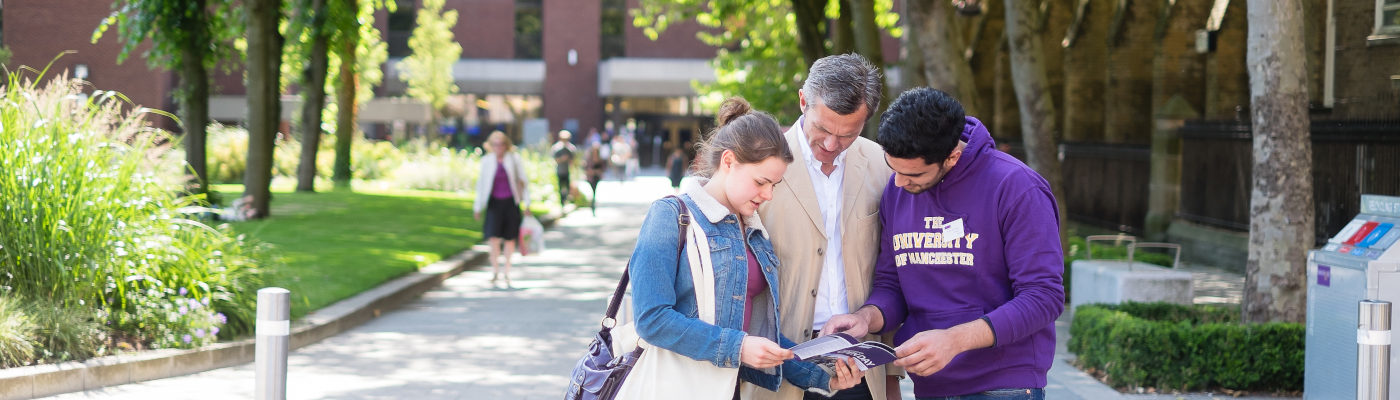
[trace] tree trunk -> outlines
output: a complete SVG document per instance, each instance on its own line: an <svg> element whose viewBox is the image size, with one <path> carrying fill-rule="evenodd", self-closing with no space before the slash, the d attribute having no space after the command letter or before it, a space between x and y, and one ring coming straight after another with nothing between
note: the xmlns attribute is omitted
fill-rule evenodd
<svg viewBox="0 0 1400 400"><path fill-rule="evenodd" d="M1315 245L1312 175L1307 86L1301 0L1250 0L1248 8L1248 38L1247 62L1250 74L1253 144L1253 170L1249 245L1243 301L1244 319L1248 322L1305 322L1306 304L1306 269L1307 251Z"/></svg>
<svg viewBox="0 0 1400 400"><path fill-rule="evenodd" d="M1107 44L1105 39L1112 12L1112 4L1107 0L1078 0L1076 14L1079 24L1071 30L1067 30L1063 42L1066 47L1064 55L1065 87L1062 130L1064 141L1071 142L1099 141L1103 138L1104 118L1104 99L1106 76Z"/></svg>
<svg viewBox="0 0 1400 400"><path fill-rule="evenodd" d="M311 35L313 42L303 77L303 97L301 125L302 131L302 148L300 161L297 172L298 185L296 191L315 192L314 184L317 173L317 156L321 134L322 111L325 103L325 84L329 60L328 45L329 36L325 29L327 5L325 0L313 0L311 8L314 13L310 27Z"/></svg>
<svg viewBox="0 0 1400 400"><path fill-rule="evenodd" d="M858 52L879 68L884 64L883 50L881 44L880 29L875 20L874 0L846 0L846 4L851 6L849 12L852 18L856 48Z"/></svg>
<svg viewBox="0 0 1400 400"><path fill-rule="evenodd" d="M249 140L244 181L245 188L244 197L251 201L252 213L249 218L264 218L269 216L271 171L275 138L280 120L279 73L281 45L278 35L279 0L246 0L247 69L248 121Z"/></svg>
<svg viewBox="0 0 1400 400"><path fill-rule="evenodd" d="M945 1L922 2L922 1L909 2L910 9L908 13L910 19L919 25L920 29L916 39L924 58L924 74L929 86L950 93L962 103L968 115L985 117L981 108L971 67L964 53L967 47L962 31L953 24L954 13L951 4Z"/></svg>
<svg viewBox="0 0 1400 400"><path fill-rule="evenodd" d="M1104 138L1107 143L1147 144L1150 140L1150 118L1144 118L1151 115L1152 65L1153 55L1156 44L1154 36L1160 2L1130 1L1118 4L1126 9L1118 9L1114 16L1121 19L1111 22L1108 39L1107 85L1103 96L1105 100L1104 116L1105 120Z"/></svg>
<svg viewBox="0 0 1400 400"><path fill-rule="evenodd" d="M991 124L994 138L1001 139L1022 137L1020 115L1018 101L1015 92L1009 49L1007 43L1007 36L1003 33L994 35L998 38L996 42L1001 44L997 47L994 70L995 76L993 103L995 109L994 118Z"/></svg>
<svg viewBox="0 0 1400 400"><path fill-rule="evenodd" d="M1002 111L997 94L1002 81L1004 44L1005 22L1002 1L991 1L984 4L987 11L971 19L959 17L953 19L963 26L969 40L968 48L972 50L971 56L968 60L974 79L976 92L980 109L978 118L990 125L1003 118ZM993 135L1010 134L1018 131L1008 129L1003 131L993 126ZM1014 115L1019 113L1012 101L1009 111Z"/></svg>
<svg viewBox="0 0 1400 400"><path fill-rule="evenodd" d="M1063 35L1073 18L1073 0L1041 0L1043 4L1042 23L1037 34L1042 42L1043 57L1049 91L1057 112L1053 117L1052 128L1056 134L1055 140L1057 143L1063 139L1064 131L1060 128L1064 111L1061 107L1065 104L1065 83Z"/></svg>
<svg viewBox="0 0 1400 400"><path fill-rule="evenodd" d="M335 155L335 159L332 179L338 188L349 188L352 179L351 161L351 149L356 130L356 124L357 104L356 100L358 85L356 72L358 39L358 33L347 33L342 45L340 57L339 85L337 92L337 112ZM349 9L358 9L357 0L349 0Z"/></svg>
<svg viewBox="0 0 1400 400"><path fill-rule="evenodd" d="M823 6L827 0L792 0L792 6L796 20L795 25L798 32L798 44L808 68L817 60L828 55L825 43L824 29L827 23L824 14Z"/></svg>
<svg viewBox="0 0 1400 400"><path fill-rule="evenodd" d="M204 62L207 53L206 48L209 35L205 15L200 14L192 28L204 31L189 35L189 41L181 44L181 79L187 89L179 98L181 108L187 164L194 174L191 191L198 194L207 193L208 178L206 149L207 145L207 127L209 119L209 92L210 80ZM197 0L200 5L199 9L203 9L204 0Z"/></svg>
<svg viewBox="0 0 1400 400"><path fill-rule="evenodd" d="M851 53L856 51L855 37L852 14L851 11L852 5L850 0L830 0L840 2L840 13L837 20L833 24L829 26L831 33L832 47L831 54L844 54Z"/></svg>
<svg viewBox="0 0 1400 400"><path fill-rule="evenodd" d="M875 20L874 0L846 0L845 4L851 6L849 10L843 10L843 15L848 11L852 19L857 52L863 56L875 66L882 70L885 64L881 42L880 29ZM880 118L872 117L882 115L889 102L889 89L885 85L881 85L881 99L878 109L870 111L872 118L867 119L862 135L873 140L878 134Z"/></svg>
<svg viewBox="0 0 1400 400"><path fill-rule="evenodd" d="M918 37L925 30L918 18L913 18L914 14L910 9L918 2L910 2L905 11L905 17L900 19L905 33L900 38L901 57L900 62L900 85L890 91L901 92L916 87L929 86L924 74L925 67L923 54L918 42Z"/></svg>
<svg viewBox="0 0 1400 400"><path fill-rule="evenodd" d="M1046 74L1042 45L1041 32L1034 30L1043 13L1036 2L1017 0L1005 0L1006 33L1010 56L1011 73L1019 106L1023 141L1027 164L1047 180L1055 197L1062 242L1065 231L1065 216L1063 182L1055 141L1054 123L1055 109Z"/></svg>

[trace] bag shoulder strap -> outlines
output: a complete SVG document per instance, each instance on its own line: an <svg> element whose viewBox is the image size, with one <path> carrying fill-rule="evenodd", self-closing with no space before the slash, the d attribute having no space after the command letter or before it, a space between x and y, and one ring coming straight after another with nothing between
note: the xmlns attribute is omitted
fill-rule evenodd
<svg viewBox="0 0 1400 400"><path fill-rule="evenodd" d="M610 299L603 324L604 328L609 328L608 321L616 322L616 315L620 307L622 298L629 283L630 279L630 259L628 266L625 268L621 278L613 294ZM679 258L684 250L685 238L687 234L687 228L691 221L691 216L685 203L684 200L674 195L671 195L664 198L675 198L679 206L678 223L677 257Z"/></svg>

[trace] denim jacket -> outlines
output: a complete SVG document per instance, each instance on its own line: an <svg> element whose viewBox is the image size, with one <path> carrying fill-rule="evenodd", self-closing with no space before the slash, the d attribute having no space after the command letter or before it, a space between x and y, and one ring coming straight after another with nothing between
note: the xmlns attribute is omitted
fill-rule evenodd
<svg viewBox="0 0 1400 400"><path fill-rule="evenodd" d="M630 262L630 275L635 326L640 337L653 345L699 360L706 360L723 368L740 368L739 378L776 392L783 377L798 387L825 394L831 376L815 364L790 360L777 367L760 370L740 365L740 345L747 334L742 330L748 277L745 240L753 251L768 284L768 292L756 297L750 325L751 334L760 335L788 348L796 344L778 333L778 262L764 228L756 215L746 218L747 231L741 234L738 217L703 190L691 189L681 196L692 216L690 222L702 228L708 238L715 279L716 325L700 321L688 259L682 254L678 254L679 208L676 198L666 198L653 203L642 226Z"/></svg>

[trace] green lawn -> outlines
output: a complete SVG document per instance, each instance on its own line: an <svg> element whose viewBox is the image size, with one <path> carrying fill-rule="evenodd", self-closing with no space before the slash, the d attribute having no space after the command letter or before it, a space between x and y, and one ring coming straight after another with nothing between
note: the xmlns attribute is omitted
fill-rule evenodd
<svg viewBox="0 0 1400 400"><path fill-rule="evenodd" d="M292 293L292 318L299 318L307 313L366 290L468 248L480 240L481 222L472 218L470 195L430 191L367 190L296 193L287 188L274 188L270 219L258 221L232 223L233 229L259 242L271 244L280 261L268 269L267 285L286 288ZM214 185L213 190L221 193L225 199L236 198L242 191L242 185Z"/></svg>

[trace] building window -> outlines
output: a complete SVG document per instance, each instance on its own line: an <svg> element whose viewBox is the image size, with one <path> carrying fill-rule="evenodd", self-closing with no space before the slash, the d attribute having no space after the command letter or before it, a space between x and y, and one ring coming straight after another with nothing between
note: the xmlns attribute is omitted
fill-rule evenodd
<svg viewBox="0 0 1400 400"><path fill-rule="evenodd" d="M601 9L601 19L600 28L601 32L600 49L600 59L606 59L625 56L625 35L624 31L627 13L624 0L602 0Z"/></svg>
<svg viewBox="0 0 1400 400"><path fill-rule="evenodd" d="M515 59L541 59L543 54L542 47L542 11L541 0L516 0L515 5Z"/></svg>
<svg viewBox="0 0 1400 400"><path fill-rule="evenodd" d="M399 58L408 56L411 52L408 43L416 24L416 16L417 12L416 1L404 1L399 3L397 9L389 15L388 24L388 37L387 50L390 58Z"/></svg>
<svg viewBox="0 0 1400 400"><path fill-rule="evenodd" d="M1392 36L1400 34L1400 0L1377 0L1376 4L1376 23L1375 30L1378 35L1384 34Z"/></svg>

